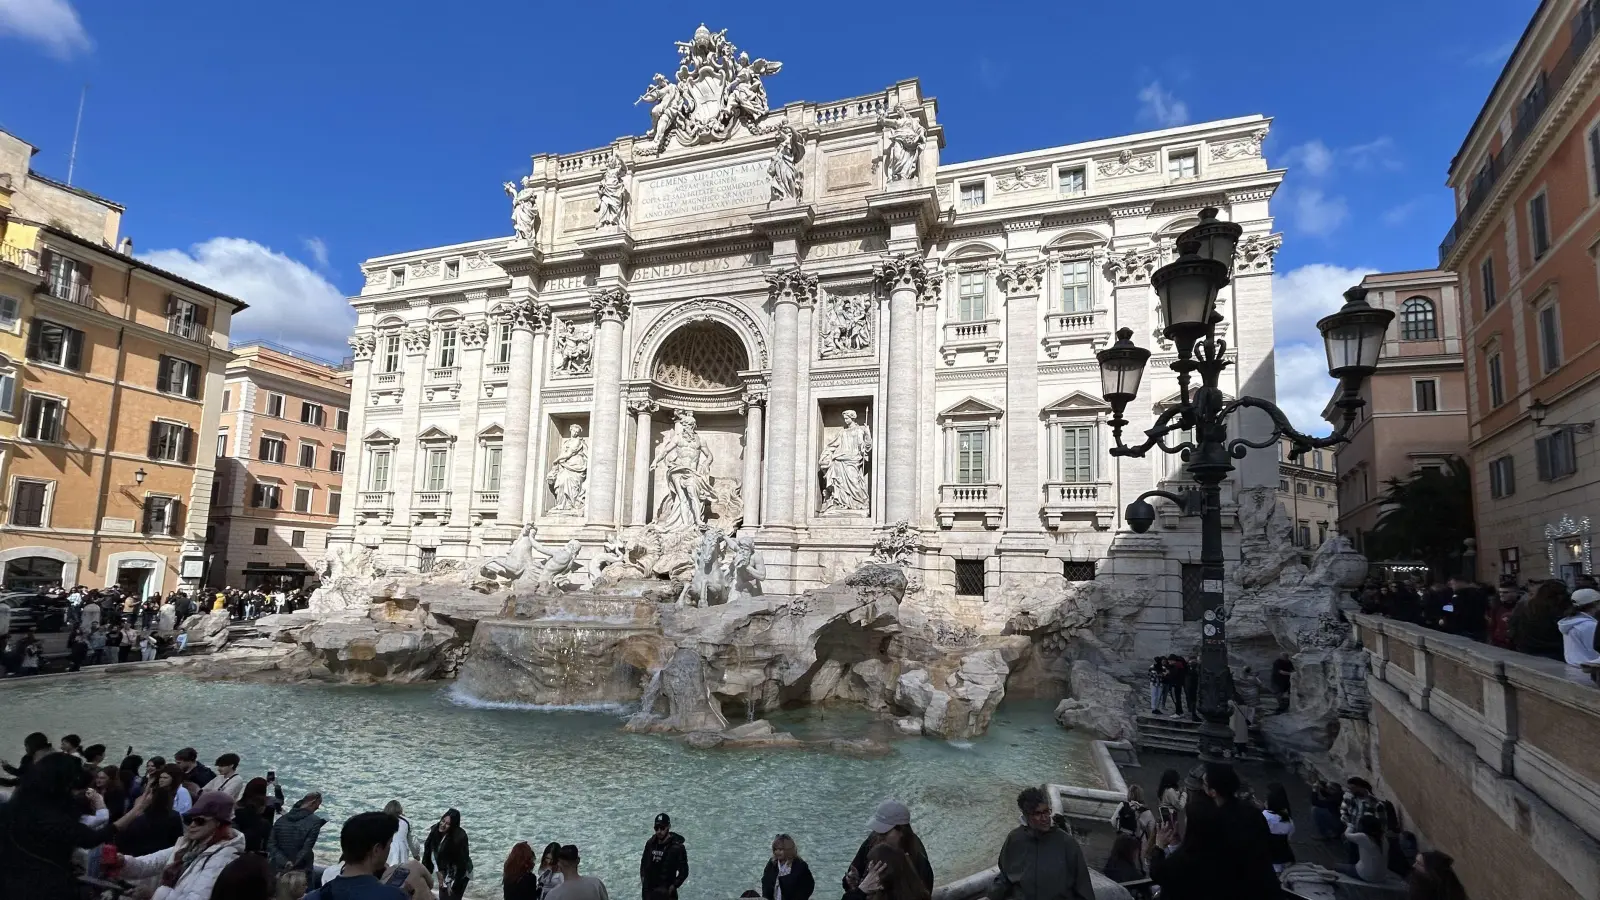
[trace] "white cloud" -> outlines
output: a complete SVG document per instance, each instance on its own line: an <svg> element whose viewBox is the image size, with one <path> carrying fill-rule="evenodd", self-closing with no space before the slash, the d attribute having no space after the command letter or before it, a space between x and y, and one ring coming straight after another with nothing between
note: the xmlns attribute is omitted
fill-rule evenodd
<svg viewBox="0 0 1600 900"><path fill-rule="evenodd" d="M1402 168L1401 162L1396 155L1395 143L1391 137L1382 136L1371 141L1346 148L1340 154L1348 160L1352 168L1359 172L1367 172L1379 170L1396 171Z"/></svg>
<svg viewBox="0 0 1600 900"><path fill-rule="evenodd" d="M307 251L311 254L319 269L329 269L329 259L327 247L325 241L319 237L312 237L304 240L303 243Z"/></svg>
<svg viewBox="0 0 1600 900"><path fill-rule="evenodd" d="M92 43L76 11L68 0L0 0L0 35L10 35L42 45L45 50L58 58L67 59L80 52L88 52L92 47Z"/></svg>
<svg viewBox="0 0 1600 900"><path fill-rule="evenodd" d="M1296 427L1308 433L1324 435L1331 427L1321 419L1321 412L1336 385L1327 375L1327 361L1321 337L1315 326L1317 320L1339 309L1344 304L1342 293L1376 269L1315 263L1274 275L1273 296L1277 401Z"/></svg>
<svg viewBox="0 0 1600 900"><path fill-rule="evenodd" d="M1285 153L1285 166L1297 166L1313 177L1322 177L1332 170L1334 163L1334 152L1320 140L1315 139L1292 148Z"/></svg>
<svg viewBox="0 0 1600 900"><path fill-rule="evenodd" d="M1149 121L1163 128L1178 126L1190 121L1187 105L1156 81L1149 84L1139 91L1138 95L1141 105L1139 116L1142 120Z"/></svg>
<svg viewBox="0 0 1600 900"><path fill-rule="evenodd" d="M349 353L345 341L355 325L355 313L338 287L303 263L251 240L220 236L192 246L187 251L175 249L156 250L140 256L143 260L245 301L251 306L232 321L231 336L236 341L259 339L277 342L329 360L338 360Z"/></svg>
<svg viewBox="0 0 1600 900"><path fill-rule="evenodd" d="M1348 216L1348 205L1342 197L1325 195L1321 188L1302 188L1292 192L1288 198L1291 213L1297 228L1306 234L1321 237L1327 237L1340 227Z"/></svg>
<svg viewBox="0 0 1600 900"><path fill-rule="evenodd" d="M1382 213L1382 220L1386 226L1397 227L1406 223L1414 213L1420 209L1428 201L1423 198L1417 198L1389 208Z"/></svg>

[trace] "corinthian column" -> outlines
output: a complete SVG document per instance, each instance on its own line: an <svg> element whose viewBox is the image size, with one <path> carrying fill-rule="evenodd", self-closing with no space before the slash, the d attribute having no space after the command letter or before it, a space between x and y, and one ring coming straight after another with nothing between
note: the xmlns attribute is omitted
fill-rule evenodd
<svg viewBox="0 0 1600 900"><path fill-rule="evenodd" d="M653 415L659 408L659 404L648 396L629 400L628 408L635 415L635 438L632 490L629 522L633 525L645 525L648 519L648 502L650 482L651 438Z"/></svg>
<svg viewBox="0 0 1600 900"><path fill-rule="evenodd" d="M762 460L764 443L762 406L766 399L765 391L758 386L747 387L743 398L746 420L741 497L743 505L742 518L745 527L760 526Z"/></svg>
<svg viewBox="0 0 1600 900"><path fill-rule="evenodd" d="M365 475L365 412L370 402L368 394L371 365L376 343L375 336L370 329L360 329L347 340L352 349L353 362L350 401L345 438L345 468L342 479L341 507L337 525L329 539L352 540L360 506L360 493Z"/></svg>
<svg viewBox="0 0 1600 900"><path fill-rule="evenodd" d="M886 421L885 455L874 462L874 471L884 473L887 480L883 523L890 524L905 520L916 524L917 459L917 327L916 318L917 298L925 286L926 274L922 259L914 253L883 258L875 273L889 293L888 385L885 393L888 411L879 421Z"/></svg>
<svg viewBox="0 0 1600 900"><path fill-rule="evenodd" d="M534 365L533 345L536 330L542 330L549 321L549 308L524 297L502 305L495 310L496 324L511 325L512 333L509 364L510 368L503 439L501 483L496 513L496 526L518 528L524 521L524 497L526 481L526 466L517 463L526 458L530 438Z"/></svg>
<svg viewBox="0 0 1600 900"><path fill-rule="evenodd" d="M626 289L611 287L594 292L591 296L597 331L594 348L594 394L591 415L592 435L588 485L587 524L611 528L617 523L618 454L622 414L623 326L632 309Z"/></svg>
<svg viewBox="0 0 1600 900"><path fill-rule="evenodd" d="M1043 261L1033 261L1002 267L998 279L1007 296L1006 323L1007 382L1005 427L1004 492L1006 499L1006 531L1011 532L1040 532L1041 479L1039 475L1039 427L1037 307L1046 269Z"/></svg>
<svg viewBox="0 0 1600 900"><path fill-rule="evenodd" d="M765 472L764 522L777 526L792 526L797 523L793 478L797 455L798 366L806 364L800 353L798 332L799 304L802 299L815 295L817 277L805 273L798 267L770 271L766 276L774 306L774 338L771 371L770 405L777 411L771 418Z"/></svg>

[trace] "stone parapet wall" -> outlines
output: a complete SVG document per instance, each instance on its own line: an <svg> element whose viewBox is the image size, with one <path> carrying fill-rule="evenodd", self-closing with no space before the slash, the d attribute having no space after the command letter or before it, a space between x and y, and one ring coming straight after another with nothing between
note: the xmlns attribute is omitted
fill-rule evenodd
<svg viewBox="0 0 1600 900"><path fill-rule="evenodd" d="M1370 665L1368 684L1373 702L1370 753L1380 795L1393 798L1405 813L1407 825L1427 843L1453 854L1471 897L1600 897L1600 691L1578 670L1555 661L1524 655L1392 620L1362 615L1353 617Z"/></svg>

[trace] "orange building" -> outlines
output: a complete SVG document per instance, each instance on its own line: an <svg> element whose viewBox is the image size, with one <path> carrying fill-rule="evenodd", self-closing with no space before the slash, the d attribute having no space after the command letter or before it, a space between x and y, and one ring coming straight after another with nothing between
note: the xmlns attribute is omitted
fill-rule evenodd
<svg viewBox="0 0 1600 900"><path fill-rule="evenodd" d="M1347 443L1335 452L1338 490L1338 527L1360 550L1380 517L1383 496L1391 479L1405 480L1423 469L1444 469L1450 457L1468 457L1466 386L1463 365L1459 291L1455 274L1440 269L1368 275L1363 281L1369 304L1396 312L1387 334L1377 372L1362 386L1365 405ZM1332 424L1342 420L1342 412L1334 405L1339 393L1336 389L1323 414Z"/></svg>
<svg viewBox="0 0 1600 900"><path fill-rule="evenodd" d="M1593 3L1576 0L1542 1L1451 165L1448 182L1455 193L1458 217L1440 248L1441 266L1460 275L1468 415L1481 577L1566 578L1591 570L1592 521L1600 512L1600 460L1595 453L1595 421L1600 418L1600 283L1597 274L1600 192L1600 11Z"/></svg>
<svg viewBox="0 0 1600 900"><path fill-rule="evenodd" d="M211 585L295 589L315 579L316 564L326 548L326 532L337 524L340 509L349 412L349 366L319 360L263 341L234 346L223 389L221 419L215 440L217 476L207 533L208 581Z"/></svg>

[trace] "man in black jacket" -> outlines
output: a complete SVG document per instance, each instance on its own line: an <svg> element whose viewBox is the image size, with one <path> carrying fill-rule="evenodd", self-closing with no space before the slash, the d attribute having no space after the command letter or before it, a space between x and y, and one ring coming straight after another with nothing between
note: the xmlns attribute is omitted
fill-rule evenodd
<svg viewBox="0 0 1600 900"><path fill-rule="evenodd" d="M987 892L987 900L1094 900L1095 893L1085 855L1074 838L1054 825L1051 806L1043 791L1037 788L1028 788L1019 795L1017 803L1025 823L1010 832L1001 848L997 873Z"/></svg>
<svg viewBox="0 0 1600 900"><path fill-rule="evenodd" d="M640 873L643 900L675 900L679 889L689 875L684 837L671 830L670 816L664 812L655 817L653 837L646 843L641 859Z"/></svg>
<svg viewBox="0 0 1600 900"><path fill-rule="evenodd" d="M1206 793L1218 806L1224 858L1231 873L1233 897L1239 900L1272 900L1280 895L1279 883L1272 865L1271 837L1265 819L1258 808L1238 796L1242 784L1231 764L1209 763L1205 767L1204 785Z"/></svg>
<svg viewBox="0 0 1600 900"><path fill-rule="evenodd" d="M274 872L280 875L286 871L299 870L311 875L314 859L314 849L321 829L327 820L315 815L322 801L320 793L314 793L305 796L273 825L267 844L268 860Z"/></svg>

